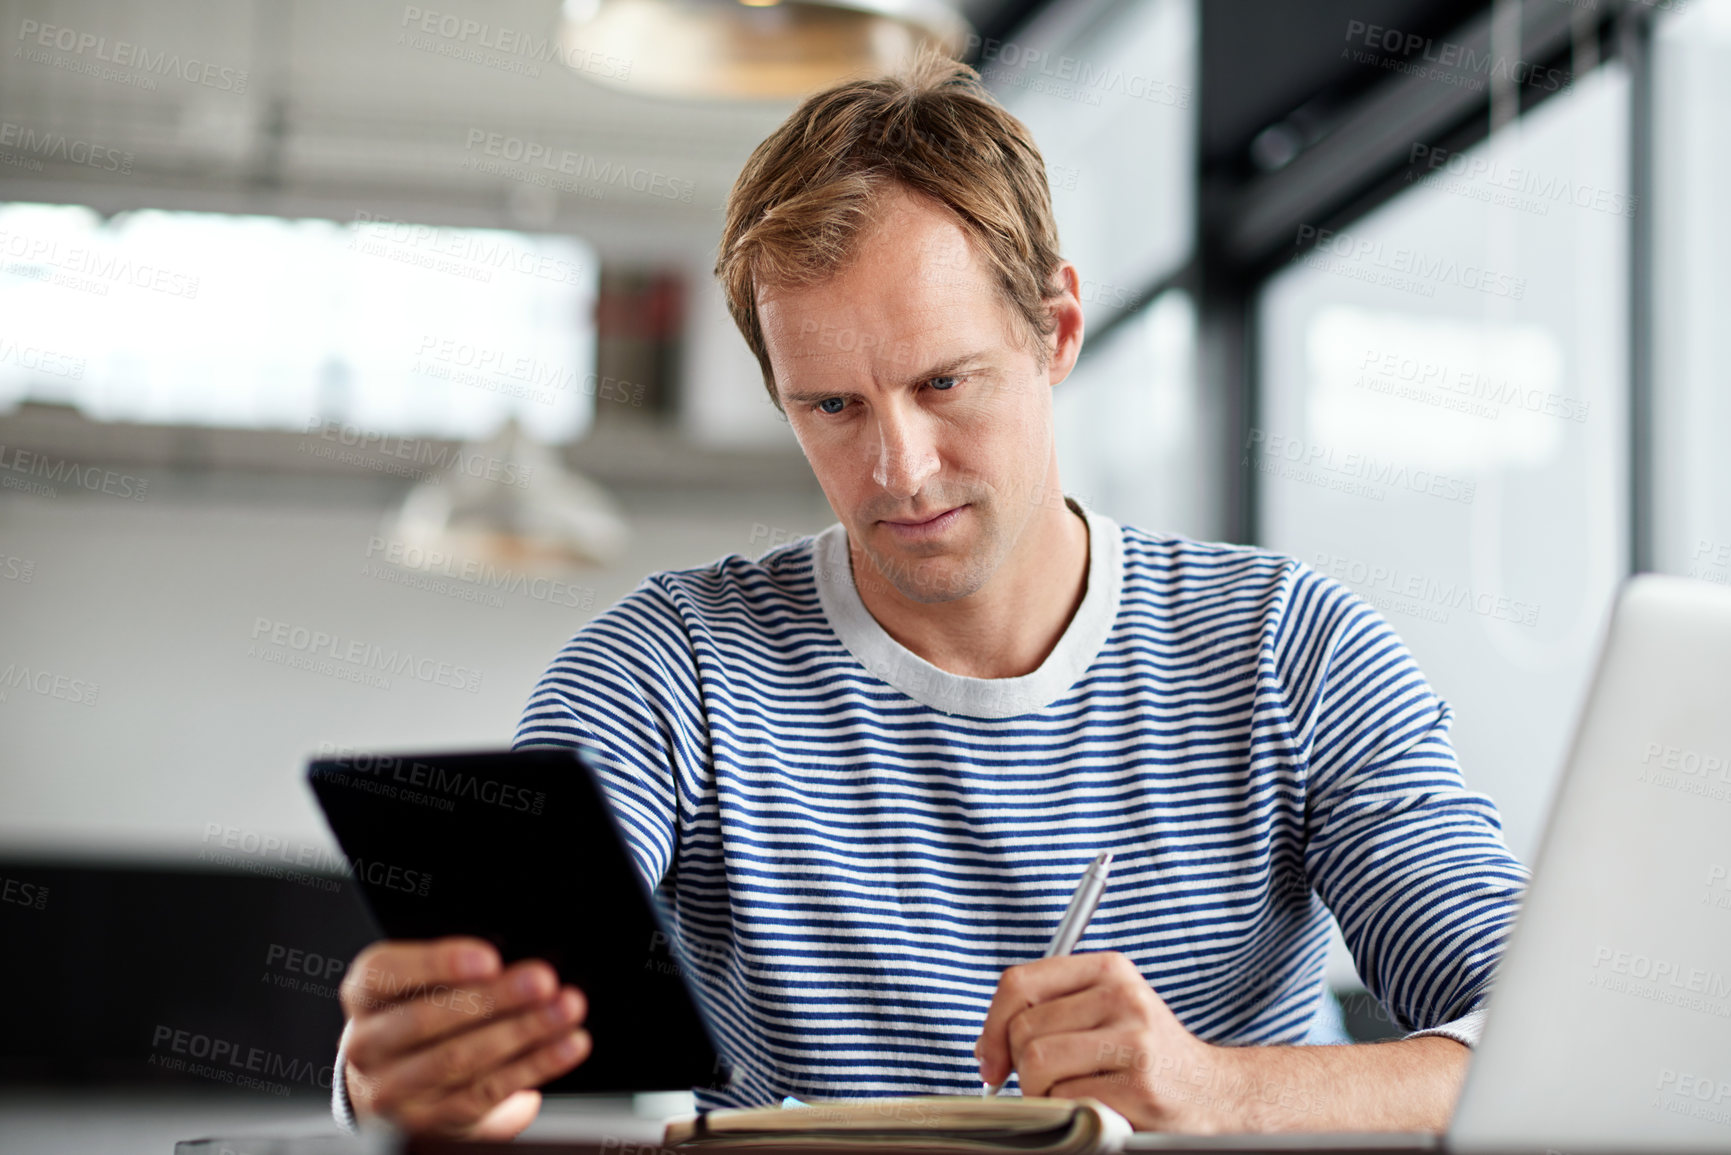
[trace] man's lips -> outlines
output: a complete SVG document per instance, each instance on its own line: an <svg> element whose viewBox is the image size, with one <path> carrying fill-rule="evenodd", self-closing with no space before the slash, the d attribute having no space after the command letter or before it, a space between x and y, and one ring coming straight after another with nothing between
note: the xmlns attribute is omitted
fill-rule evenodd
<svg viewBox="0 0 1731 1155"><path fill-rule="evenodd" d="M957 524L968 506L964 504L944 511L923 520L883 520L878 523L882 531L903 544L910 544L943 540Z"/></svg>
<svg viewBox="0 0 1731 1155"><path fill-rule="evenodd" d="M964 507L958 506L940 512L922 520L902 520L882 519L884 524L906 528L917 528L930 525L951 513Z"/></svg>

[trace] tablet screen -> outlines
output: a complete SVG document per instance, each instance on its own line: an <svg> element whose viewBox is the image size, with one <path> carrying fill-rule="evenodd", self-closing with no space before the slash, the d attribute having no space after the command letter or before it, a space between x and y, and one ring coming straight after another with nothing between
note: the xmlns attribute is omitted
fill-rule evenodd
<svg viewBox="0 0 1731 1155"><path fill-rule="evenodd" d="M727 1082L666 922L635 868L610 809L578 751L564 747L476 753L383 755L353 754L311 761L307 776L383 938L428 939L462 933L493 942L507 964L525 958L543 958L587 997L592 1053L578 1068L542 1087L547 1092L632 1092L722 1086Z"/></svg>

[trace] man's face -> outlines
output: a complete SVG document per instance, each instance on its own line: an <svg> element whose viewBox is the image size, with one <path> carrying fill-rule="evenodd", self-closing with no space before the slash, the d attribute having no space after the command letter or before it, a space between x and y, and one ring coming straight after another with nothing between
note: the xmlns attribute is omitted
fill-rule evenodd
<svg viewBox="0 0 1731 1155"><path fill-rule="evenodd" d="M1053 452L1050 386L1065 377L1079 348L1080 331L1043 370L1035 346L995 287L991 269L948 210L897 188L881 197L875 219L840 272L816 286L758 290L759 316L780 398L794 432L855 548L864 549L884 579L909 600L931 603L967 597L981 588L1010 555L1041 506L1061 506Z"/></svg>

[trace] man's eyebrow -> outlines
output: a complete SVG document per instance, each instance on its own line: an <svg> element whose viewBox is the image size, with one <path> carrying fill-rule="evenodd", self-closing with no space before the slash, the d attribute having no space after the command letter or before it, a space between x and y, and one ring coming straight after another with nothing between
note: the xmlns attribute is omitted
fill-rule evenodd
<svg viewBox="0 0 1731 1155"><path fill-rule="evenodd" d="M905 384L916 384L932 378L951 374L970 365L981 364L989 357L989 350L979 350L946 359L904 379ZM844 390L825 390L782 391L781 396L784 403L809 403L840 395Z"/></svg>

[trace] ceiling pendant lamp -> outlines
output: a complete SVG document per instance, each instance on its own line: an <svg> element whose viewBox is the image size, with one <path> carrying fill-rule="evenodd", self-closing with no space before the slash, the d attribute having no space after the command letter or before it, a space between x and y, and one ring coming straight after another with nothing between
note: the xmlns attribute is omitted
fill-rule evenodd
<svg viewBox="0 0 1731 1155"><path fill-rule="evenodd" d="M753 100L793 100L846 77L892 71L929 45L959 57L972 30L965 19L944 0L565 0L559 32L566 62L589 78L625 90L661 96Z"/></svg>

